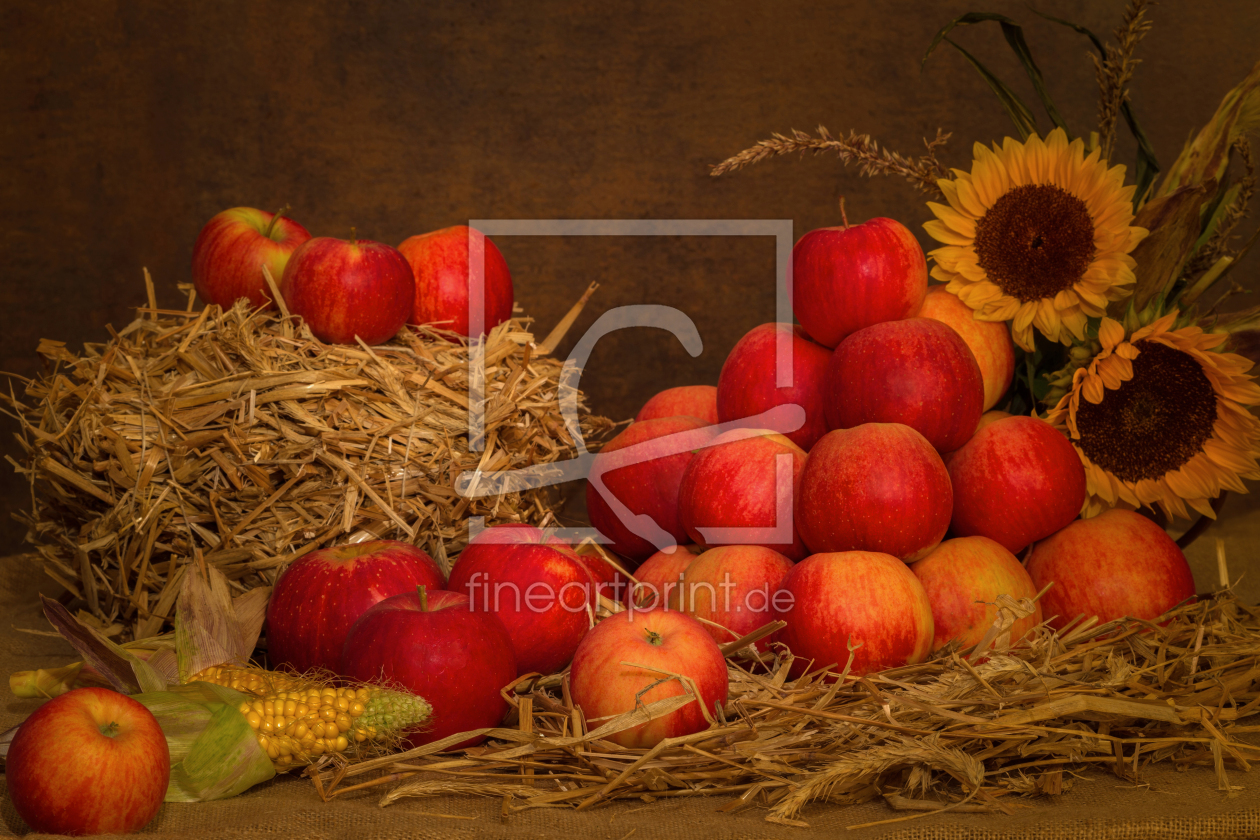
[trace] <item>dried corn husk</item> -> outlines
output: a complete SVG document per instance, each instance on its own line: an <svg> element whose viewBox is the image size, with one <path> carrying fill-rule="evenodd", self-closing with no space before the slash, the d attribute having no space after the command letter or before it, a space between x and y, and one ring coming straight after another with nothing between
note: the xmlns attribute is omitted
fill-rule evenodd
<svg viewBox="0 0 1260 840"><path fill-rule="evenodd" d="M10 684L21 697L45 690L48 697L87 684L103 684L130 695L153 712L167 739L173 765L166 801L205 801L233 796L281 771L303 766L326 753L272 755L262 734L248 718L251 704L298 688L320 692L331 684L327 675L280 674L247 665L260 633L268 589L257 589L231 599L226 578L213 567L183 575L173 633L120 645L76 617L55 600L42 598L46 618L85 659L64 668L19 672L10 677ZM345 743L336 746L342 760L362 760L395 750L407 731L424 724L432 713L427 701L389 686L354 684L349 689L362 689L363 708L353 714L355 727L347 725ZM244 691L231 687L235 675L248 675L256 688ZM7 739L0 739L0 756L7 752Z"/></svg>
<svg viewBox="0 0 1260 840"><path fill-rule="evenodd" d="M165 800L169 802L206 801L234 796L276 775L276 769L266 752L261 748L253 730L238 708L245 699L244 694L211 683L196 682L186 685L174 685L165 690L132 695L155 715L167 740L171 755L171 777Z"/></svg>
<svg viewBox="0 0 1260 840"><path fill-rule="evenodd" d="M484 449L469 451L469 346L435 330L405 331L389 347L323 345L297 320L238 306L180 310L157 309L150 286L150 306L105 345L87 345L82 356L49 339L39 345L49 372L0 396L20 421L25 460L13 465L31 481L34 509L25 517L43 569L80 600L108 636L153 637L171 620L180 580L191 563L219 569L235 593L269 585L289 561L317 547L374 538L402 539L418 545L446 565L466 545L468 517L547 525L560 498L547 487L475 500L458 496L454 484L463 471L523 468L567 460L578 451L559 411L560 363L537 346L524 318L495 326L484 344ZM592 444L613 425L605 419L581 415L581 432Z"/></svg>

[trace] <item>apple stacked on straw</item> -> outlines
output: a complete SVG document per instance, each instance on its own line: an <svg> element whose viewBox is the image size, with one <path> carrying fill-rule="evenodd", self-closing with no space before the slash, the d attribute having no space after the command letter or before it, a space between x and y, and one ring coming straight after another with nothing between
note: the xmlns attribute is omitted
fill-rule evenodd
<svg viewBox="0 0 1260 840"><path fill-rule="evenodd" d="M243 297L254 307L279 308L283 314L300 316L317 339L327 343L377 345L391 340L406 324L424 324L460 336L476 338L511 317L514 297L510 271L498 248L477 229L457 225L408 238L397 247L358 237L353 228L348 239L324 236L312 238L307 229L287 216L288 206L274 214L242 206L218 213L204 226L193 247L192 274L197 295L205 302L227 308ZM481 322L470 324L470 312Z"/></svg>

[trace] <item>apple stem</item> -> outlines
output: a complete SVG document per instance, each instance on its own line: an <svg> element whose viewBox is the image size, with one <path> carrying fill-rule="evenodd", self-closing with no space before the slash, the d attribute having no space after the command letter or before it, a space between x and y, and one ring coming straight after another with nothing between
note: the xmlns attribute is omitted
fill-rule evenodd
<svg viewBox="0 0 1260 840"><path fill-rule="evenodd" d="M357 233L355 227L351 227L351 244L357 247Z"/></svg>
<svg viewBox="0 0 1260 840"><path fill-rule="evenodd" d="M850 228L850 226L845 209L845 198L842 194L840 198L839 204L843 225L846 230Z"/></svg>
<svg viewBox="0 0 1260 840"><path fill-rule="evenodd" d="M647 640L651 645L659 646L663 643L661 635L653 630L646 630Z"/></svg>
<svg viewBox="0 0 1260 840"><path fill-rule="evenodd" d="M270 238L274 229L280 218L287 214L291 208L291 205L286 204L283 208L277 211L273 216L263 234L265 237Z"/></svg>
<svg viewBox="0 0 1260 840"><path fill-rule="evenodd" d="M417 590L420 604L420 611L424 612L428 612L427 589L425 585L422 584L417 586Z"/></svg>

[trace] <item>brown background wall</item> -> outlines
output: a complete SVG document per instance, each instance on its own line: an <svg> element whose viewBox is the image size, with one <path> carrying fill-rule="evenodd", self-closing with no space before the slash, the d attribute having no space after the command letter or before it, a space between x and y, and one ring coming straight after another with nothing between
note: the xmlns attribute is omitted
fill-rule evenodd
<svg viewBox="0 0 1260 840"><path fill-rule="evenodd" d="M954 132L945 159L966 168L972 141L997 139L1011 130L996 100L959 54L944 46L920 74L919 59L938 27L971 9L1006 12L1021 22L1068 124L1081 134L1093 127L1097 96L1085 38L1035 17L1023 2L741 2L737 3L255 2L201 3L9 0L0 6L0 324L0 370L30 375L38 368L33 350L41 336L80 343L106 339L105 324L125 325L143 298L142 266L154 273L161 302L175 303L175 283L188 281L191 244L204 221L228 206L283 206L316 235L359 235L395 244L410 235L477 218L792 219L797 234L837 221L836 202L844 194L851 220L890 215L920 233L927 209L904 182L861 178L832 159L778 160L717 180L707 167L775 131L816 126L869 132L892 148L916 154L938 127ZM632 303L672 304L694 317L706 346L693 360L663 331L635 330L604 339L583 380L596 411L625 418L659 388L715 380L726 352L746 330L773 317L773 239L548 239L508 237L497 240L514 273L519 303L547 331L592 279L603 285L573 334L610 307ZM1133 91L1135 107L1164 163L1260 56L1260 5L1251 0L1173 2L1156 6ZM997 29L984 26L957 33L958 39L1034 102ZM1119 22L1123 3L1043 0L1037 8L1107 35ZM6 509L22 502L22 488L5 469L0 488ZM1 553L16 549L21 532L7 521L0 526ZM1125 137L1117 160L1132 160L1132 143ZM1247 281L1258 263L1253 259L1236 276Z"/></svg>

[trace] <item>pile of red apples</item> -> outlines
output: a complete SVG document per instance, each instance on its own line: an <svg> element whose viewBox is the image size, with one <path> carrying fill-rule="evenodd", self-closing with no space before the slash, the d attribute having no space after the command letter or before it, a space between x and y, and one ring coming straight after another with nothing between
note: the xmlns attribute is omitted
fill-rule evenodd
<svg viewBox="0 0 1260 840"><path fill-rule="evenodd" d="M799 324L763 324L742 337L725 361L717 385L674 388L657 394L596 457L587 488L588 515L614 557L579 551L533 526L500 525L476 534L445 580L435 563L416 548L397 543L371 543L318 552L296 561L277 582L268 615L272 661L301 669L320 666L358 679L390 679L426 696L434 706L434 724L412 742L474 743L508 711L501 689L530 675L565 672L566 689L590 731L628 712L689 691L697 700L642 724L608 734L607 740L639 749L708 727L728 697L723 646L781 619L783 628L754 647L795 656L793 675L825 669L856 675L921 661L944 645L974 646L994 625L1000 595L1031 607L1008 631L1013 643L1045 620L1057 629L1081 617L1152 619L1195 594L1185 556L1162 529L1138 513L1116 510L1081 521L1086 485L1082 463L1066 437L1040 419L992 411L1010 387L1015 356L1006 324L983 322L943 287L928 289L925 256L911 233L894 221L878 218L863 225L812 231L794 248L791 299ZM791 385L781 386L775 371L790 350Z"/></svg>
<svg viewBox="0 0 1260 840"><path fill-rule="evenodd" d="M719 582L708 569L719 553L737 593L762 588L781 595L757 616L712 612L704 617L738 632L777 617L788 623L778 637L800 661L862 673L918 661L947 643L975 645L995 622L997 596L1036 600L1034 611L1011 629L1014 640L1045 619L1057 629L1080 616L1153 618L1194 595L1193 577L1182 552L1164 530L1136 512L1117 510L1079 521L1087 490L1083 465L1067 437L1040 419L993 410L1011 386L1015 357L1007 324L975 320L972 310L941 286L928 287L925 255L908 229L893 220L878 218L863 224L808 232L794 247L790 298L798 323L756 326L737 343L725 361L716 386L675 387L648 400L629 427L601 450L586 494L591 523L611 539L610 548L633 564L645 560L636 577L651 578L667 541L639 526L647 515L677 544L699 546L699 558L673 554L671 576L682 570L680 586ZM759 421L786 405L803 408L803 420L765 430ZM775 370L790 350L791 385L781 388Z"/></svg>

